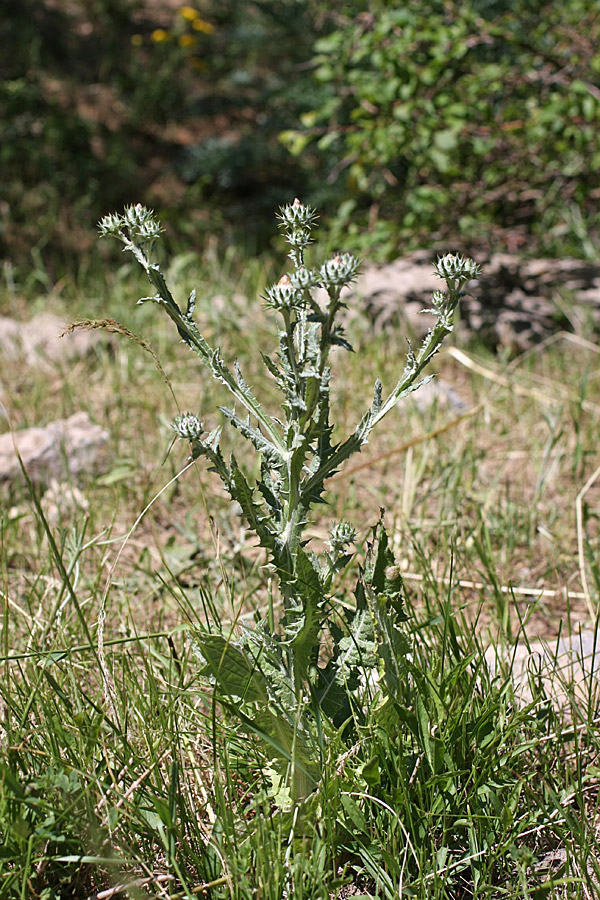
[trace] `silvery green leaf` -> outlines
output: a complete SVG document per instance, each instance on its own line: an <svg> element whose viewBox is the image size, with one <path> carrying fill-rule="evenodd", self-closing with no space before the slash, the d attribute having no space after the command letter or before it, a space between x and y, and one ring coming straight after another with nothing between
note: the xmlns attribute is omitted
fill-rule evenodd
<svg viewBox="0 0 600 900"><path fill-rule="evenodd" d="M280 387L283 383L283 377L281 372L274 361L269 357L263 353L261 355L264 363L269 372L273 375L277 382Z"/></svg>
<svg viewBox="0 0 600 900"><path fill-rule="evenodd" d="M269 524L270 517L260 505L255 502L253 490L248 483L232 454L231 463L231 471L234 489L232 494L242 508L243 513L249 525L255 532L259 538L262 547L275 551L275 534Z"/></svg>
<svg viewBox="0 0 600 900"><path fill-rule="evenodd" d="M264 479L258 482L257 487L270 509L271 513L275 515L279 521L283 507L272 488L272 484L268 484Z"/></svg>
<svg viewBox="0 0 600 900"><path fill-rule="evenodd" d="M257 667L256 661L221 635L196 631L192 644L195 651L200 653L206 664L203 674L210 674L214 679L219 689L227 695L237 697L247 702L269 703L269 694L265 677Z"/></svg>
<svg viewBox="0 0 600 900"><path fill-rule="evenodd" d="M250 441L256 449L269 463L272 467L279 468L283 463L282 456L278 449L269 441L265 437L258 429L253 427L250 423L249 417L243 420L233 410L219 406L219 410L228 418L232 425L242 433L246 439Z"/></svg>
<svg viewBox="0 0 600 900"><path fill-rule="evenodd" d="M196 303L196 292L194 288L190 294L188 299L186 311L186 318L192 319L195 311Z"/></svg>
<svg viewBox="0 0 600 900"><path fill-rule="evenodd" d="M220 477L230 494L232 489L231 472L225 461L219 448L219 441L221 429L217 428L210 432L204 440L199 440L195 441L192 447L192 458L196 459L201 456L205 456L211 463L210 470L215 471Z"/></svg>
<svg viewBox="0 0 600 900"><path fill-rule="evenodd" d="M331 333L331 343L334 345L340 346L349 351L350 352L354 352L352 346L349 342L345 336L343 328L341 327L334 328Z"/></svg>
<svg viewBox="0 0 600 900"><path fill-rule="evenodd" d="M289 722L278 713L266 708L247 721L257 735L275 751L276 758L286 775L290 776L292 795L298 799L305 799L317 786L321 770L318 746L312 742L307 731L300 732L296 723Z"/></svg>
<svg viewBox="0 0 600 900"><path fill-rule="evenodd" d="M309 557L302 548L298 547L295 560L296 578L296 588L295 605L286 611L284 631L287 642L293 647L294 655L303 669L307 668L310 661L317 658L320 644L320 637L323 621L323 602L325 598L320 577Z"/></svg>
<svg viewBox="0 0 600 900"><path fill-rule="evenodd" d="M377 415L381 409L382 401L382 382L378 377L375 383L373 399L372 406L372 410L373 414Z"/></svg>
<svg viewBox="0 0 600 900"><path fill-rule="evenodd" d="M152 296L148 296L140 298L137 302L137 305L141 305L147 302L152 302L161 303L161 299L160 295L154 295Z"/></svg>
<svg viewBox="0 0 600 900"><path fill-rule="evenodd" d="M357 670L372 668L377 665L376 651L377 647L371 612L369 608L357 610L350 624L348 634L339 640L336 662L336 681L342 684L354 676Z"/></svg>
<svg viewBox="0 0 600 900"><path fill-rule="evenodd" d="M382 518L373 530L373 538L369 545L362 580L363 590L371 615L374 633L377 641L377 653L383 662L384 680L389 693L393 697L397 696L401 689L406 672L405 660L410 650L410 642L400 626L407 619L404 609L404 588L400 569L396 566Z"/></svg>

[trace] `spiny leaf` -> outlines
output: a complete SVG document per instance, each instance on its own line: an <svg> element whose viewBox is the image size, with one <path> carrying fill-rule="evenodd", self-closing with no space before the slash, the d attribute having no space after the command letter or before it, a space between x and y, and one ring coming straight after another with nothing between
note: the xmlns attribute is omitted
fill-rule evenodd
<svg viewBox="0 0 600 900"><path fill-rule="evenodd" d="M339 327L332 330L330 338L332 345L336 345L342 347L350 352L354 352L352 346L349 342L345 336L344 331L342 327Z"/></svg>
<svg viewBox="0 0 600 900"><path fill-rule="evenodd" d="M189 321L192 319L195 311L196 303L196 292L194 288L190 294L188 299L186 311L186 317Z"/></svg>
<svg viewBox="0 0 600 900"><path fill-rule="evenodd" d="M261 406L260 405L249 385L242 374L239 363L236 359L233 364L238 387L244 396L255 405Z"/></svg>
<svg viewBox="0 0 600 900"><path fill-rule="evenodd" d="M340 683L344 683L355 676L356 670L370 668L376 665L376 643L372 616L370 610L366 608L356 611L349 626L349 633L338 641L336 651L336 680Z"/></svg>
<svg viewBox="0 0 600 900"><path fill-rule="evenodd" d="M278 521L283 508L278 495L279 491L279 484L277 488L271 475L267 465L263 462L261 466L261 480L257 483L257 487L264 498L272 513L276 514Z"/></svg>
<svg viewBox="0 0 600 900"><path fill-rule="evenodd" d="M207 457L211 464L210 470L216 472L220 477L230 494L232 489L232 474L223 457L219 447L219 441L222 428L218 427L209 433L204 440L195 441L192 447L192 458L196 459L201 456Z"/></svg>
<svg viewBox="0 0 600 900"><path fill-rule="evenodd" d="M310 374L304 373L305 380L305 403L307 411L312 411L318 399L320 392L320 377L313 369Z"/></svg>
<svg viewBox="0 0 600 900"><path fill-rule="evenodd" d="M264 353L260 353L262 358L265 366L268 370L274 377L280 387L285 383L283 376L280 370L274 361Z"/></svg>
<svg viewBox="0 0 600 900"><path fill-rule="evenodd" d="M373 540L369 543L363 578L364 583L372 587L375 593L384 594L391 601L398 616L404 620L406 617L403 610L404 584L399 567L395 563L395 559L389 544L388 536L383 521L383 509L379 521L373 529Z"/></svg>
<svg viewBox="0 0 600 900"><path fill-rule="evenodd" d="M275 553L275 535L269 526L269 517L261 506L254 501L254 493L236 462L235 458L232 454L231 461L231 471L233 478L234 490L232 494L242 508L243 513L249 525L256 533L260 540L261 545Z"/></svg>
<svg viewBox="0 0 600 900"><path fill-rule="evenodd" d="M300 799L306 798L316 787L320 774L320 762L316 752L317 748L309 744L303 732L300 732L296 724L291 723L279 714L265 708L248 722L276 753L279 764L290 770L293 795Z"/></svg>
<svg viewBox="0 0 600 900"><path fill-rule="evenodd" d="M295 559L296 587L295 605L286 611L285 633L294 650L294 654L301 668L306 670L311 660L315 659L318 654L320 634L323 622L323 607L325 599L321 579L310 558L302 548L298 546Z"/></svg>
<svg viewBox="0 0 600 900"><path fill-rule="evenodd" d="M281 455L277 448L269 441L264 436L259 430L251 425L249 417L244 420L239 417L234 410L220 406L219 409L229 420L233 426L239 430L247 440L251 442L257 451L261 454L271 467L276 468L280 468L283 464L283 460Z"/></svg>
<svg viewBox="0 0 600 900"><path fill-rule="evenodd" d="M372 412L376 415L378 414L381 408L382 402L382 382L378 377L375 383L373 400L372 405Z"/></svg>
<svg viewBox="0 0 600 900"><path fill-rule="evenodd" d="M403 581L390 547L382 516L373 530L373 541L369 544L362 581L365 596L372 619L374 633L377 640L377 652L383 663L385 685L392 697L398 696L406 670L405 659L410 650L410 642L399 626L406 618L403 607Z"/></svg>

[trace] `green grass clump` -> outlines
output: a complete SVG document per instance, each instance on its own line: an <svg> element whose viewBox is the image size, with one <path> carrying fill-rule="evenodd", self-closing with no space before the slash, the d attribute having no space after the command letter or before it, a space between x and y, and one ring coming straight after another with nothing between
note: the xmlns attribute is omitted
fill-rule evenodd
<svg viewBox="0 0 600 900"><path fill-rule="evenodd" d="M122 897L306 898L353 897L594 897L600 879L597 828L598 699L591 675L580 690L566 683L559 707L532 667L526 703L516 695L509 669L514 641L537 632L548 638L587 624L597 595L596 502L593 474L598 403L595 348L572 336L506 364L470 348L439 354L439 368L465 400L465 410L455 415L438 402L423 411L409 402L357 462L339 470L303 536L325 553L330 519L356 521L356 555L367 574L382 537L378 507L386 505L387 544L403 578L401 675L391 691L385 673L364 665L347 695L351 713L339 721L309 704L302 725L311 728L312 756L297 761L314 776L311 789L298 796L290 768L298 742L282 755L282 741L259 730L239 697L203 675L196 649L217 626L234 640L252 635L281 614L275 579L262 549L200 461L190 468L176 447L170 450L172 403L212 420L221 389L189 381L190 363L142 306L137 321L122 304L124 285L134 274L128 269L93 288L101 314L151 338L173 393L143 347L126 340L101 345L72 369L28 369L25 363L0 372L5 410L14 425L42 423L83 408L110 430L113 455L100 477L83 476L78 485L89 507L66 503L51 511L42 485L5 485L0 516L2 676L0 680L0 897L11 898ZM204 335L236 357L271 409L277 398L251 349L269 333L272 313L249 310L238 294L262 290L271 273L266 266L246 274L194 270L189 258L171 265L169 279L184 293L195 279L207 286L195 310ZM379 373L385 383L394 379L402 340L395 332L379 338L359 330L348 336L357 349L352 367L333 354L332 400L338 441L360 416L361 385ZM357 578L343 574L333 595L341 610L353 612ZM343 636L343 620L331 618L331 642L323 641L316 665L323 669ZM491 668L484 652L491 642L508 658ZM267 647L256 659L256 671L267 671ZM241 463L252 473L252 456L236 449ZM90 315L90 293L73 314ZM100 652L98 620L106 612Z"/></svg>

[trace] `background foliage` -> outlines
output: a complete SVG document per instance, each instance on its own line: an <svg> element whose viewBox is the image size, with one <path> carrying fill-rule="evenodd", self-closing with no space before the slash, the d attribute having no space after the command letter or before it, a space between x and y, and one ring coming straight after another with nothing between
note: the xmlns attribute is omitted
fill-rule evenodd
<svg viewBox="0 0 600 900"><path fill-rule="evenodd" d="M0 148L0 248L13 265L28 265L34 247L55 276L74 266L93 238L93 225L104 212L138 200L156 208L173 233L192 237L198 247L213 235L245 241L251 252L268 244L271 209L296 195L332 213L332 244L376 247L380 255L394 256L408 245L450 241L468 252L490 247L591 257L596 253L600 215L597 171L600 161L600 14L593 4L572 0L563 3L477 0L462 4L431 0L403 3L351 0L335 11L320 0L204 0L194 5L148 0L42 0L9 0L0 27L3 46L12 48L0 61L0 107L4 133Z"/></svg>
<svg viewBox="0 0 600 900"><path fill-rule="evenodd" d="M383 239L395 250L399 233L414 240L437 236L445 240L459 232L462 240L474 240L485 224L486 239L516 249L533 241L551 253L561 241L569 252L581 253L583 233L597 236L600 99L599 8L573 0L564 4L476 0L467 4L413 0L406 3L370 3L367 11L348 16L329 35L316 41L314 78L327 88L324 101L302 118L304 128L288 133L287 144L297 154L314 145L331 179L336 181L344 198L340 230L352 216L356 235L370 223L373 243ZM356 210L365 212L356 222Z"/></svg>
<svg viewBox="0 0 600 900"><path fill-rule="evenodd" d="M8 12L0 24L2 45L13 50L0 61L0 99L5 137L0 148L0 238L3 252L15 263L29 263L28 254L35 245L56 274L73 264L95 238L95 221L108 210L140 199L164 211L174 227L201 240L205 234L219 232L222 223L242 224L245 236L269 228L273 207L304 182L295 175L301 169L278 140L279 131L297 121L296 109L301 99L313 99L306 71L302 85L295 76L297 66L311 57L313 40L323 16L312 4L290 0L247 4L241 0L202 3L194 7L171 2L154 3L149 0L98 0L49 3L35 0L8 0Z"/></svg>

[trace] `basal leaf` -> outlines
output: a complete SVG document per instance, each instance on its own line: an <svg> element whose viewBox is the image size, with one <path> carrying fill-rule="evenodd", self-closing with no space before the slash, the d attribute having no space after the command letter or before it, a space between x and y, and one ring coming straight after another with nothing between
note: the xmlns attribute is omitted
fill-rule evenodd
<svg viewBox="0 0 600 900"><path fill-rule="evenodd" d="M320 775L320 765L317 747L309 743L304 733L285 717L264 708L248 722L276 755L276 759L284 770L289 769L292 781L292 794L299 798L306 798L317 785Z"/></svg>
<svg viewBox="0 0 600 900"><path fill-rule="evenodd" d="M246 702L258 702L265 705L269 700L269 693L264 675L257 668L255 660L222 636L198 631L194 637L194 644L207 664L204 673L212 675L220 691L227 695L236 697Z"/></svg>

